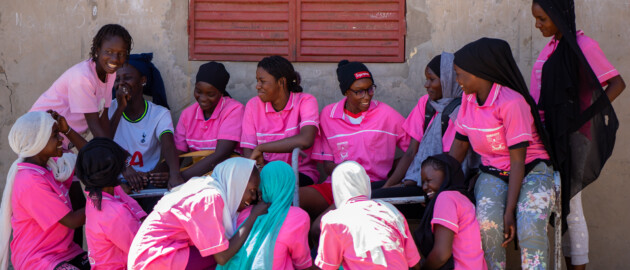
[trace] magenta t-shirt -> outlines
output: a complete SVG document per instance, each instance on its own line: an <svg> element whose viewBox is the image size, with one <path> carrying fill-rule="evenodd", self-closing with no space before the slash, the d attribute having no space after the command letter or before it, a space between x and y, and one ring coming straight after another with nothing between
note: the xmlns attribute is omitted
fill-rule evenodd
<svg viewBox="0 0 630 270"><path fill-rule="evenodd" d="M419 99L418 103L412 110L404 122L402 126L403 130L413 138L417 141L421 143L424 132L423 127L424 123L426 103L430 100L428 95L425 95ZM449 152L455 136L455 128L453 122L449 118L449 124L442 138L442 144L443 152ZM429 125L435 120L435 116L433 116ZM439 118L438 121L442 121Z"/></svg>

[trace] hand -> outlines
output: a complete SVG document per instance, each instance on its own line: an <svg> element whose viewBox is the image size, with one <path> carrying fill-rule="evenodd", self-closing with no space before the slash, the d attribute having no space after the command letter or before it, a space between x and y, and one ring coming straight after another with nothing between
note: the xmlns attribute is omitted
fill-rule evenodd
<svg viewBox="0 0 630 270"><path fill-rule="evenodd" d="M249 158L255 160L258 167L261 168L264 166L264 161L263 152L259 149L258 145L252 152Z"/></svg>
<svg viewBox="0 0 630 270"><path fill-rule="evenodd" d="M70 128L68 124L67 123L66 119L55 111L51 110L47 110L47 113L51 114L51 115L56 122L57 122L59 129L60 132L65 134L69 132L70 130Z"/></svg>
<svg viewBox="0 0 630 270"><path fill-rule="evenodd" d="M116 99L118 104L118 108L122 110L124 110L127 106L128 102L131 98L130 93L130 88L126 85L119 85L116 92Z"/></svg>
<svg viewBox="0 0 630 270"><path fill-rule="evenodd" d="M501 247L506 248L509 243L514 240L516 230L514 213L512 213L508 211L507 210L503 217L504 219L504 242L503 242Z"/></svg>
<svg viewBox="0 0 630 270"><path fill-rule="evenodd" d="M126 194L131 194L132 192L132 188L126 183L121 183L120 185L123 190Z"/></svg>
<svg viewBox="0 0 630 270"><path fill-rule="evenodd" d="M148 175L149 184L150 183L156 187L161 188L167 188L169 180L169 173L167 172L150 172Z"/></svg>
<svg viewBox="0 0 630 270"><path fill-rule="evenodd" d="M261 215L267 214L267 211L270 204L261 200L256 204L254 205L251 211L250 216L257 217Z"/></svg>
<svg viewBox="0 0 630 270"><path fill-rule="evenodd" d="M144 188L148 182L148 179L146 175L147 174L136 172L131 166L126 168L123 172L123 176L128 182L131 187L134 191L138 192Z"/></svg>
<svg viewBox="0 0 630 270"><path fill-rule="evenodd" d="M168 185L168 189L170 190L175 187L184 183L185 183L185 181L179 172L175 172L177 173L170 173L169 178Z"/></svg>
<svg viewBox="0 0 630 270"><path fill-rule="evenodd" d="M412 180L406 180L403 182L403 186L406 187L410 187L417 186L417 182Z"/></svg>

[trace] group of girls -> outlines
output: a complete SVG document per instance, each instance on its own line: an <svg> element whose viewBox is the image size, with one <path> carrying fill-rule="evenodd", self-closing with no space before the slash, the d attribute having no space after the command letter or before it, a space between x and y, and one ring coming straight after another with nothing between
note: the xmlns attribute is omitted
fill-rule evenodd
<svg viewBox="0 0 630 270"><path fill-rule="evenodd" d="M530 89L526 84L505 40L483 38L468 44L453 54L443 53L430 60L425 70L427 92L406 119L388 105L372 98L378 92L374 76L363 63L342 60L336 70L342 99L318 112L317 100L300 87L300 77L288 60L279 56L265 57L256 65L257 95L243 106L226 91L230 76L223 65L214 61L199 66L193 94L197 102L184 110L175 129L159 84L161 80L149 56L130 57L132 38L121 25L107 25L100 29L93 41L90 58L66 71L11 128L8 142L19 158L11 165L2 199L0 239L1 269L8 267L10 241L12 265L17 269L334 269L506 269L505 246L518 237L523 269L547 269L549 260L546 230L554 200L553 170L560 170L567 198L562 201L571 207L565 252L570 269L583 269L588 261L588 239L578 190L594 180L612 148L608 143L618 124L610 104L626 86L595 41L575 29L573 1L533 0L532 13L543 36L552 38L533 66ZM426 195L427 200L419 228L412 234L402 212L377 197ZM154 187L168 187L170 192L148 206L129 198L128 193ZM73 207L69 190L74 178L85 186L86 207ZM293 148L301 148L305 155L299 158L299 176L296 180L289 164ZM73 241L73 231L85 225L88 253ZM180 168L180 155L199 155L203 158L188 167ZM297 180L301 208L291 206ZM326 178L321 184L316 162L321 162ZM597 152L594 158L573 159L569 157ZM597 161L599 168L576 168ZM394 159L397 148L405 152L399 160ZM143 94L154 94L153 102L145 99ZM571 149L576 144L587 146Z"/></svg>

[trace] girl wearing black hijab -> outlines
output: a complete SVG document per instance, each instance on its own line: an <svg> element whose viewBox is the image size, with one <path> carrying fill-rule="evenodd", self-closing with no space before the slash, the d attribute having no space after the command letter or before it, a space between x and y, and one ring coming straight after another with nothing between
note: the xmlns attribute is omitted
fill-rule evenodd
<svg viewBox="0 0 630 270"><path fill-rule="evenodd" d="M563 240L563 247L569 269L584 269L588 261L588 232L582 209L581 194L580 190L595 180L612 151L618 122L610 103L624 90L625 84L619 73L606 58L596 41L587 36L581 31L576 31L573 0L554 1L544 0L533 0L532 13L536 21L535 25L546 38L552 37L548 44L544 47L533 67L530 88L531 94L538 103L538 107L544 117L553 147L552 155L556 155L562 179L562 189L563 215L568 226L568 232ZM562 112L557 108L573 108L569 104L580 104L579 108ZM609 119L609 125L601 125L606 115ZM585 114L588 108L594 111L592 117ZM566 124L574 127L568 131ZM578 122L578 116L583 119Z"/></svg>
<svg viewBox="0 0 630 270"><path fill-rule="evenodd" d="M456 122L456 136L449 154L461 162L470 146L481 156L481 173L475 185L476 215L480 224L482 244L486 261L490 269L505 269L505 247L518 235L521 252L522 269L543 269L547 267L548 253L547 226L555 194L553 187L553 172L546 145L546 138L533 100L512 55L510 47L507 42L497 39L483 38L465 46L455 53L455 69L457 80L464 92L462 102Z"/></svg>

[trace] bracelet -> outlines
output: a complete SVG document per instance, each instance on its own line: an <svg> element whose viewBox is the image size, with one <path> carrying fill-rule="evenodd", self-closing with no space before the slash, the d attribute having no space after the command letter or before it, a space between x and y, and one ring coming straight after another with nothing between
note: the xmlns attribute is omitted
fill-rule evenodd
<svg viewBox="0 0 630 270"><path fill-rule="evenodd" d="M72 130L72 128L69 128L65 133L64 131L64 135L68 135Z"/></svg>

